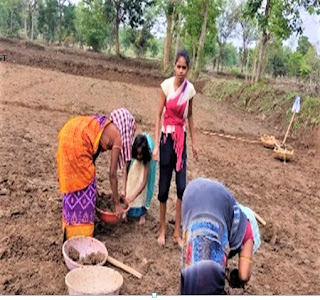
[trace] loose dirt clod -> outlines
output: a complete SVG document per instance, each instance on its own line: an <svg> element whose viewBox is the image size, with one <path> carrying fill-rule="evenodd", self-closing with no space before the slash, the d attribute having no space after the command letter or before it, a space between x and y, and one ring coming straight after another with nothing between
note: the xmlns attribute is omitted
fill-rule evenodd
<svg viewBox="0 0 320 300"><path fill-rule="evenodd" d="M75 247L70 247L69 252L69 257L74 261L79 263L83 265L96 265L100 263L104 260L105 256L103 253L99 252L95 253L95 252L88 254L80 259L80 255L79 251L74 248Z"/></svg>
<svg viewBox="0 0 320 300"><path fill-rule="evenodd" d="M95 253L91 253L80 259L79 263L81 263L83 265L96 265L100 263L104 260L105 256L103 253L99 252Z"/></svg>
<svg viewBox="0 0 320 300"><path fill-rule="evenodd" d="M75 247L70 247L69 250L69 258L73 260L74 261L78 261L80 257L80 255L79 251L74 248Z"/></svg>
<svg viewBox="0 0 320 300"><path fill-rule="evenodd" d="M106 194L103 192L99 195L98 195L96 204L98 208L104 211L111 212L115 213L115 206L112 194ZM122 198L120 198L120 204L124 207L122 208L127 208L127 206L124 202Z"/></svg>
<svg viewBox="0 0 320 300"><path fill-rule="evenodd" d="M104 211L115 212L115 207L113 199L112 194L105 194L103 191L97 198L97 207Z"/></svg>

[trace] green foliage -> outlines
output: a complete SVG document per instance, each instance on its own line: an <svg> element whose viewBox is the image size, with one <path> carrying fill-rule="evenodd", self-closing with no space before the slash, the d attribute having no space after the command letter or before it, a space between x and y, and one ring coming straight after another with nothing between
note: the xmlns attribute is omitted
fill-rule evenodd
<svg viewBox="0 0 320 300"><path fill-rule="evenodd" d="M295 52L291 54L290 53L288 63L289 71L289 75L292 76L300 76L300 72L303 59L303 55L299 52Z"/></svg>
<svg viewBox="0 0 320 300"><path fill-rule="evenodd" d="M57 0L45 0L44 2L40 2L38 9L39 14L38 19L38 29L41 34L43 34L44 39L49 42L53 42L55 39L57 29L58 25L58 4Z"/></svg>
<svg viewBox="0 0 320 300"><path fill-rule="evenodd" d="M76 33L75 24L76 12L75 14L76 7L77 6L73 5L69 2L67 6L64 6L63 11L64 20L63 24L63 28L64 34L63 32L63 37L65 37L69 35L75 35Z"/></svg>
<svg viewBox="0 0 320 300"><path fill-rule="evenodd" d="M149 41L149 48L151 55L151 57L155 57L159 54L160 50L160 46L159 42L156 38L152 37Z"/></svg>
<svg viewBox="0 0 320 300"><path fill-rule="evenodd" d="M154 22L153 14L149 11L145 13L145 20L141 28L137 28L128 27L124 29L121 35L122 44L127 49L132 46L135 53L138 57L143 57L149 48L151 50L152 45L152 51L153 55L157 55L159 50L157 42L151 33L151 30L153 26Z"/></svg>
<svg viewBox="0 0 320 300"><path fill-rule="evenodd" d="M269 45L268 50L268 60L266 70L266 72L273 75L273 77L281 76L285 76L287 75L289 70L287 69L289 68L288 63L288 58L291 54L291 50L287 48L283 48L281 43L280 41L276 41Z"/></svg>
<svg viewBox="0 0 320 300"><path fill-rule="evenodd" d="M299 41L298 39L298 44L297 51L301 53L303 55L305 55L308 51L310 47L313 47L311 43L309 42L308 37L304 36L300 36Z"/></svg>
<svg viewBox="0 0 320 300"><path fill-rule="evenodd" d="M187 49L191 57L195 54L194 52L198 47L199 40L201 32L202 23L203 19L203 4L204 0L185 0L185 5L180 8L180 10L184 17L184 20L181 32L181 43L183 47ZM201 57L202 64L208 60L213 58L217 52L216 36L217 32L216 21L218 16L220 12L221 4L221 0L209 0L208 15L207 32L203 53Z"/></svg>
<svg viewBox="0 0 320 300"><path fill-rule="evenodd" d="M320 98L318 97L304 96L306 97L302 99L301 104L301 111L297 119L299 123L305 123L315 125L320 124Z"/></svg>
<svg viewBox="0 0 320 300"><path fill-rule="evenodd" d="M237 50L235 46L233 44L229 43L227 43L225 47L224 47L222 59L223 64L227 67L235 67L238 63L239 59L239 55Z"/></svg>
<svg viewBox="0 0 320 300"><path fill-rule="evenodd" d="M267 116L271 115L276 111L283 111L283 122L287 122L285 116L291 114L291 110L296 94L296 92L280 90L273 86L262 82L255 84L250 84L237 80L230 80L213 78L205 87L204 92L207 96L211 97L216 101L227 101L238 107L251 112L262 113ZM295 128L301 128L302 125L306 126L320 124L320 96L314 97L301 93L301 111L297 116L295 122Z"/></svg>
<svg viewBox="0 0 320 300"><path fill-rule="evenodd" d="M266 30L273 36L281 39L281 40L289 38L292 32L302 33L300 13L299 9L301 5L297 1L293 0L284 1L282 0L268 0L267 2L270 4L268 13L266 15L265 7L266 9L266 2L261 0L249 0L246 2L245 15L253 19L256 19L261 30Z"/></svg>
<svg viewBox="0 0 320 300"><path fill-rule="evenodd" d="M133 28L137 27L142 26L145 20L144 15L145 10L154 3L154 0L105 0L105 12L107 17L114 20L118 17L119 24L122 23L126 24Z"/></svg>
<svg viewBox="0 0 320 300"><path fill-rule="evenodd" d="M80 42L92 47L94 51L99 51L106 45L106 41L110 30L110 24L105 16L105 10L104 4L102 0L96 0L87 5L83 2L79 3L76 9L75 26L77 33L77 38Z"/></svg>
<svg viewBox="0 0 320 300"><path fill-rule="evenodd" d="M18 36L21 26L22 22L23 0L1 0L0 3L0 33L6 36L12 37L14 36Z"/></svg>

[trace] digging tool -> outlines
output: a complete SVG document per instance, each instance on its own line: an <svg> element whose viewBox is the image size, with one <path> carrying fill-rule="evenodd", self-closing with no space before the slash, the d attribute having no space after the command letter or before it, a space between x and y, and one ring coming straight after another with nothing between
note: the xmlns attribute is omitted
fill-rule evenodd
<svg viewBox="0 0 320 300"><path fill-rule="evenodd" d="M295 115L295 111L292 116L291 120L286 133L284 138L282 142L282 145L284 145L288 135L290 129L293 122Z"/></svg>
<svg viewBox="0 0 320 300"><path fill-rule="evenodd" d="M284 138L282 142L282 145L284 145L286 141L289 131L291 127L296 113L299 113L300 109L300 98L301 97L297 96L293 105L292 110L293 114L290 121L287 131Z"/></svg>
<svg viewBox="0 0 320 300"><path fill-rule="evenodd" d="M266 225L266 221L259 215L255 212L253 210L256 219L264 226Z"/></svg>
<svg viewBox="0 0 320 300"><path fill-rule="evenodd" d="M107 260L109 263L131 274L140 279L142 278L142 274L137 271L134 269L123 263L108 255Z"/></svg>

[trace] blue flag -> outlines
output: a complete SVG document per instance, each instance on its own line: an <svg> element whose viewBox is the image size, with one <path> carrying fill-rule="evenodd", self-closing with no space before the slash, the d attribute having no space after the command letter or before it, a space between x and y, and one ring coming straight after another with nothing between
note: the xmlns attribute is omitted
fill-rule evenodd
<svg viewBox="0 0 320 300"><path fill-rule="evenodd" d="M299 113L300 111L300 98L298 95L295 99L295 101L292 108L292 113Z"/></svg>

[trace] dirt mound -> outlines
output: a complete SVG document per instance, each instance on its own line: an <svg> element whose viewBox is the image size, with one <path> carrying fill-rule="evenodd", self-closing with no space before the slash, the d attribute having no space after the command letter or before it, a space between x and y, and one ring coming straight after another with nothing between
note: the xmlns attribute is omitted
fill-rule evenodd
<svg viewBox="0 0 320 300"><path fill-rule="evenodd" d="M160 72L156 69L157 63L153 62L148 62L144 63L140 60L128 59L123 59L104 55L98 53L86 52L61 48L47 47L32 42L20 40L2 38L0 41L0 52L7 55L7 62L46 69L56 70L75 75L115 81L119 81L146 86L158 86L164 79Z"/></svg>
<svg viewBox="0 0 320 300"><path fill-rule="evenodd" d="M151 87L159 87L161 82L167 77L162 75L159 61L127 58L115 56L89 51L59 47L51 47L42 45L34 42L22 40L5 38L0 38L0 52L7 55L7 62L46 69L55 70L66 73L81 76L107 80L112 81L116 81ZM201 92L207 80L203 79L194 82L197 92Z"/></svg>

